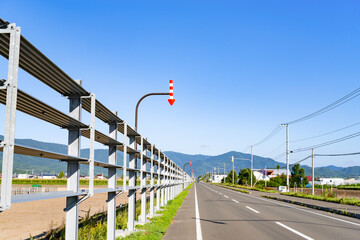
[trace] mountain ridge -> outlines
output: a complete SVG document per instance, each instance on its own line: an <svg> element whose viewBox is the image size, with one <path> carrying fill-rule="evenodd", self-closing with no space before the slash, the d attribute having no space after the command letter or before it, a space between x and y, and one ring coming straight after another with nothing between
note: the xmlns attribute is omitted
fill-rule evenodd
<svg viewBox="0 0 360 240"><path fill-rule="evenodd" d="M231 156L235 156L234 167L238 171L242 168L250 168L250 154L232 151L215 156L196 154L195 155L182 153L171 151L163 151L167 156L178 165L183 168L184 164L187 163L192 162L192 166L186 166L186 172L190 173L192 168L197 176L205 174L207 172L213 172L216 167L216 172L223 173L225 168L226 175L232 168ZM14 172L21 173L34 169L36 173L58 173L66 170L66 163L60 162L56 160L46 160L42 158L20 155L15 155L14 160ZM360 177L360 166L344 167L330 165L328 166L315 168L315 176L320 177ZM67 145L54 143L43 142L31 139L15 139L15 143L22 145L49 151L65 154L67 153ZM255 155L253 157L253 169L274 168L279 164L281 168L286 166L284 163L278 162L270 158L266 158ZM106 163L108 159L108 149L95 149L95 159ZM81 149L81 156L87 158L89 157L89 148ZM311 167L302 164L306 175L311 175ZM82 165L80 170L82 175L87 174L88 168L87 166ZM102 173L107 174L107 170L105 169L96 168L95 173ZM122 163L123 154L118 154L118 161ZM2 154L0 154L0 162L2 162ZM3 140L3 136L0 134L0 140ZM2 166L0 164L0 171Z"/></svg>

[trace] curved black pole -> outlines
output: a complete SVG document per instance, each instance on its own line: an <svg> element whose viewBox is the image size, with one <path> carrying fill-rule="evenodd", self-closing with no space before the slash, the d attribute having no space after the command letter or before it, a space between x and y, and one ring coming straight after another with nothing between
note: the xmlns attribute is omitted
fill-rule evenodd
<svg viewBox="0 0 360 240"><path fill-rule="evenodd" d="M151 93L144 95L138 102L136 106L135 115L135 131L137 132L138 113L138 109L139 105L143 99L144 99L149 96L156 95L170 95L170 93Z"/></svg>

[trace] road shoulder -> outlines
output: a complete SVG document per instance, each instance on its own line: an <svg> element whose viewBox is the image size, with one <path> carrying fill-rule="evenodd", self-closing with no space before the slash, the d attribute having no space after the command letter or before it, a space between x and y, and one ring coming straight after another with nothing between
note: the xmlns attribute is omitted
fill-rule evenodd
<svg viewBox="0 0 360 240"><path fill-rule="evenodd" d="M187 195L173 220L164 237L162 238L165 240L170 240L185 239L189 240L196 239L196 234L195 201L195 185L190 190L189 194Z"/></svg>

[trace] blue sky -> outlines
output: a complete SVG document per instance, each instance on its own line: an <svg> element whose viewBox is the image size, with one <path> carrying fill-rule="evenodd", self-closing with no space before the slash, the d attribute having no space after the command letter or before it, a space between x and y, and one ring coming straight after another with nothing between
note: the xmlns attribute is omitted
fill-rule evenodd
<svg viewBox="0 0 360 240"><path fill-rule="evenodd" d="M98 99L112 110L118 110L119 116L134 125L134 110L137 100L146 93L168 91L168 79L174 79L174 95L177 102L171 107L164 96L146 99L140 107L139 132L161 149L193 154L217 155L231 150L240 151L264 138L276 125L304 116L334 101L359 87L360 25L360 3L356 1L220 1L15 1L0 1L0 17L21 26L23 35L74 79L83 79L84 87L91 92L95 92ZM308 121L290 126L290 140L302 139L335 130L358 122L360 115L360 97L332 111ZM66 143L68 134L64 131L18 112L16 134L17 138L29 138L51 142ZM65 112L68 108L67 100L21 70L19 80L19 88ZM308 141L289 144L291 149L309 146L360 131L360 125L343 131ZM357 138L316 150L319 153L357 152L360 142ZM284 143L286 131L282 130L275 138L253 149L255 154L266 154ZM318 158L316 166L330 165L345 166L359 165L358 157L340 158ZM0 57L0 78L7 78L7 61ZM291 162L302 158L310 153L291 155ZM108 126L97 121L97 127L106 134ZM4 107L0 105L0 122L4 121ZM268 156L275 156L285 151L284 147ZM88 123L89 115L83 114L83 121ZM84 140L83 148L89 143ZM3 124L0 129L3 134ZM284 158L277 159L284 162Z"/></svg>

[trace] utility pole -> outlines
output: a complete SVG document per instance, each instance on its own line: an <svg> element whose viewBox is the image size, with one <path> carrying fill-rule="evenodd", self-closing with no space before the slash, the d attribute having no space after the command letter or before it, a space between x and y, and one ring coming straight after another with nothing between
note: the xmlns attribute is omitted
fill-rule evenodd
<svg viewBox="0 0 360 240"><path fill-rule="evenodd" d="M312 195L314 195L314 149L312 149Z"/></svg>
<svg viewBox="0 0 360 240"><path fill-rule="evenodd" d="M225 163L223 163L224 165L224 176L226 174L225 165Z"/></svg>
<svg viewBox="0 0 360 240"><path fill-rule="evenodd" d="M253 146L251 146L251 175L250 173L251 177L251 188L253 185L253 175L252 177L253 173Z"/></svg>
<svg viewBox="0 0 360 240"><path fill-rule="evenodd" d="M232 183L234 186L234 156L232 156L233 169L232 176Z"/></svg>
<svg viewBox="0 0 360 240"><path fill-rule="evenodd" d="M289 191L289 139L288 141L289 137L289 133L288 124L286 124L286 161L287 167L286 171L287 177L287 191Z"/></svg>

